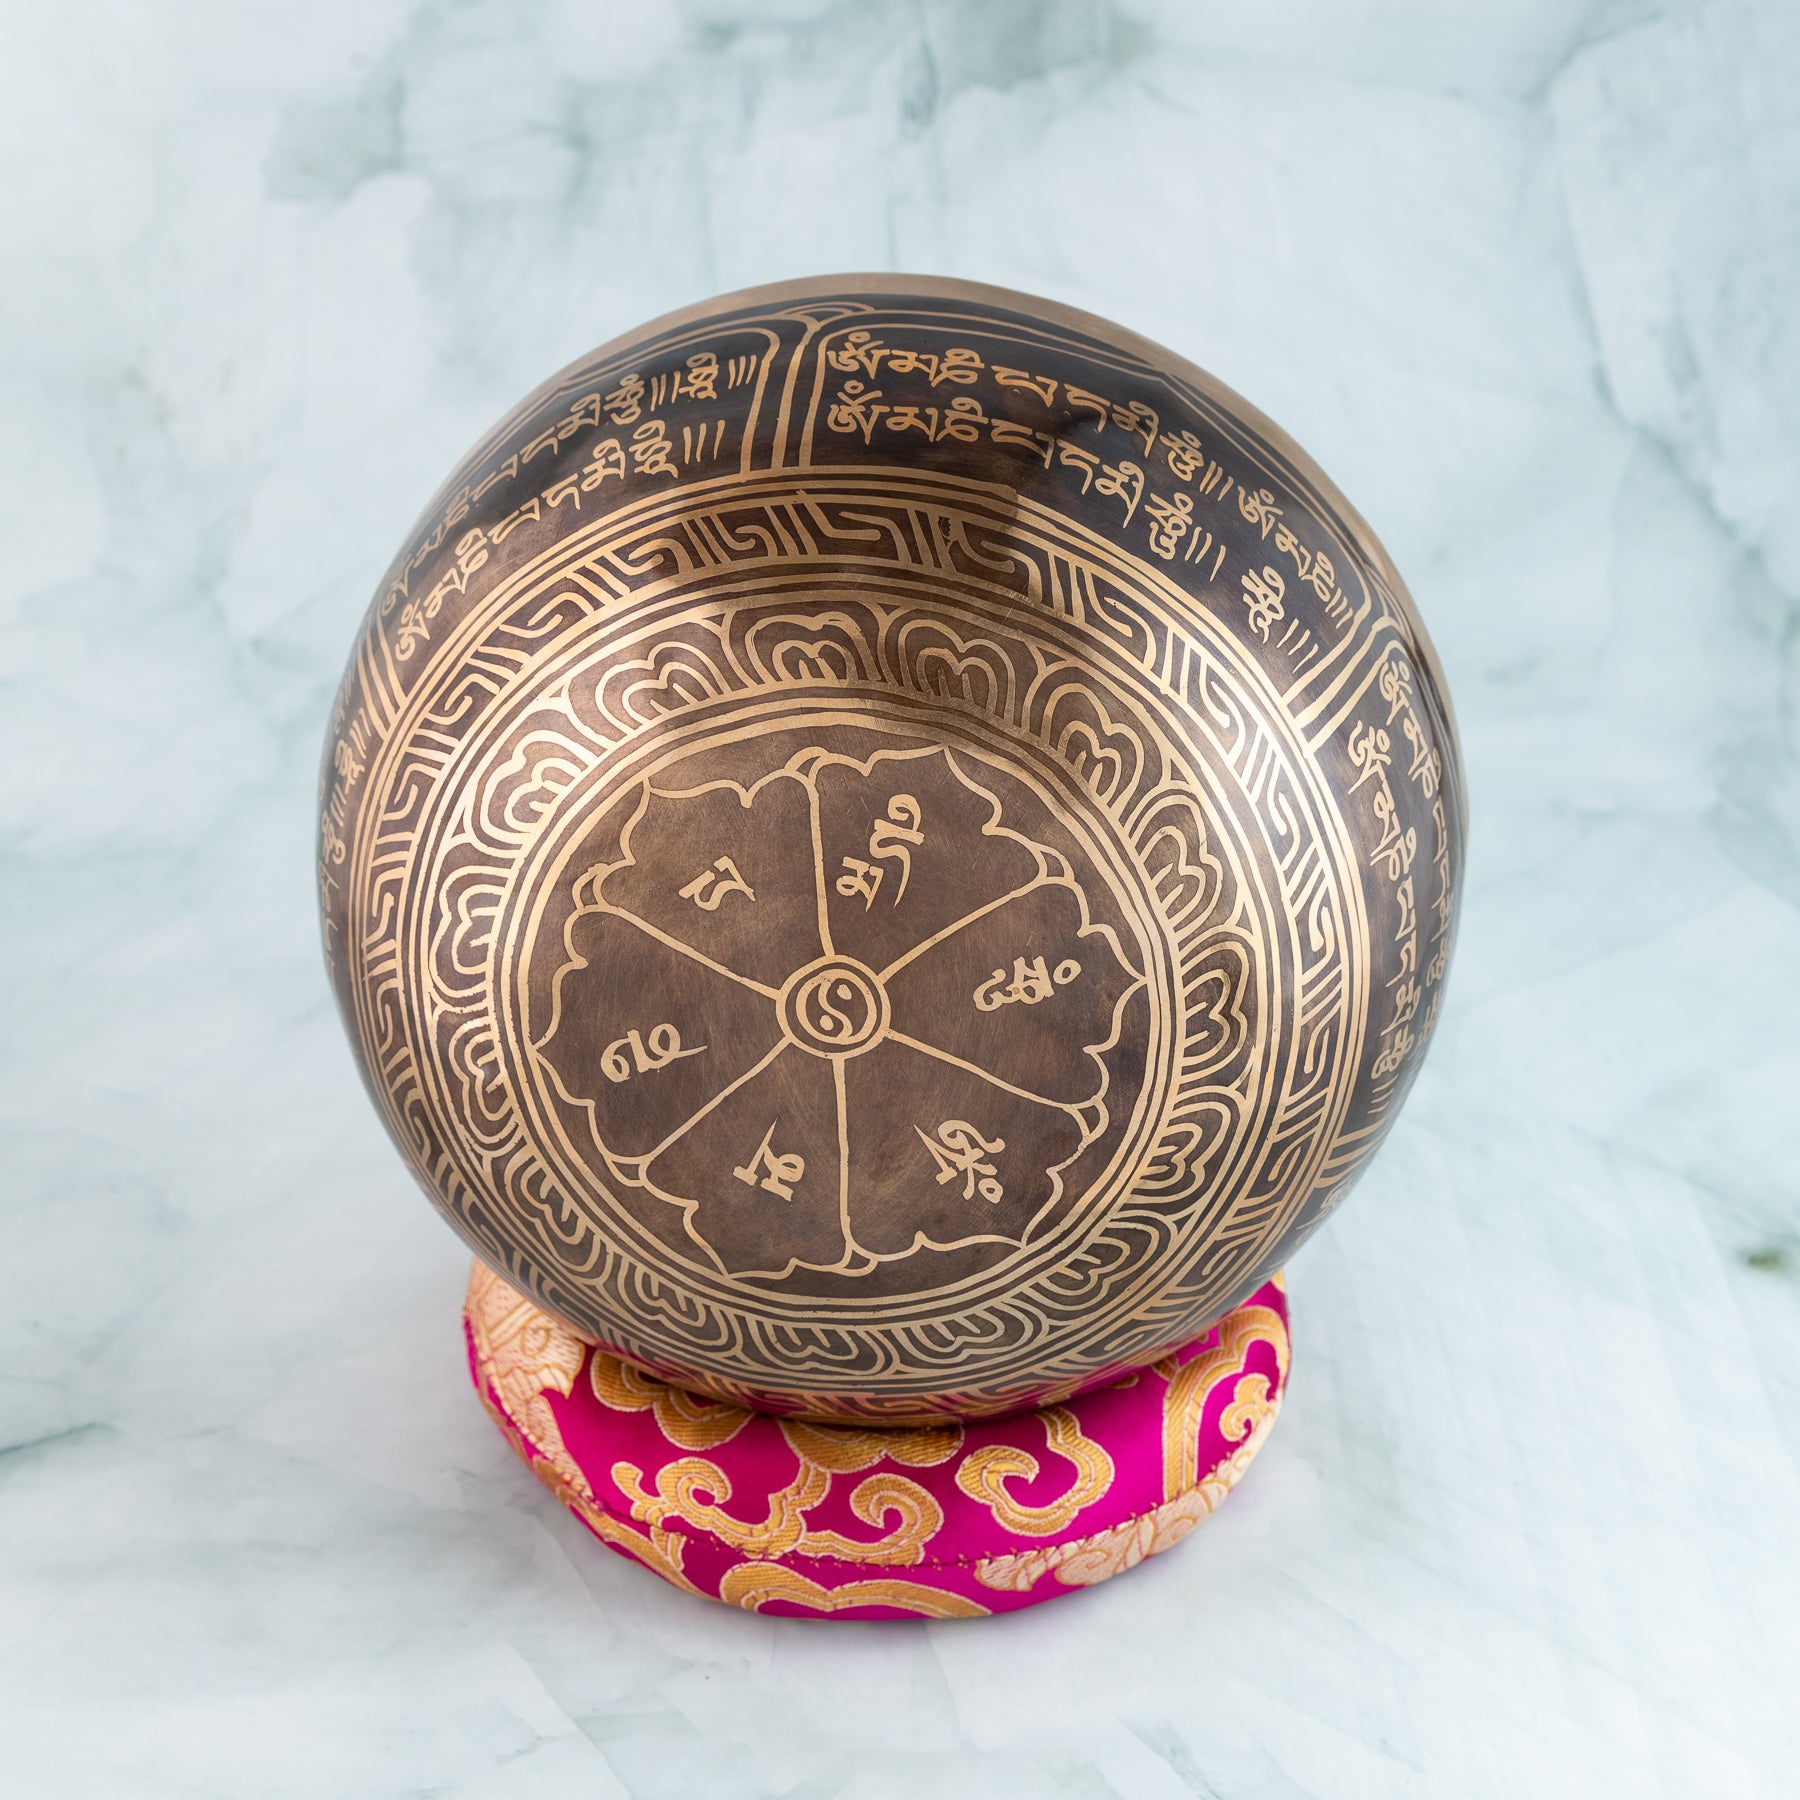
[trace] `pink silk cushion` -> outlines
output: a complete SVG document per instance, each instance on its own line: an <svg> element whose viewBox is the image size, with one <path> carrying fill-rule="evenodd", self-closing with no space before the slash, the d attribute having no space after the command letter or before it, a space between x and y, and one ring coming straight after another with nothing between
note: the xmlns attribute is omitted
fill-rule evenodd
<svg viewBox="0 0 1800 1800"><path fill-rule="evenodd" d="M966 1617L1015 1610L1106 1579L1177 1543L1222 1502L1264 1441L1280 1408L1289 1362L1287 1295L1278 1275L1184 1350L1106 1387L1004 1418L920 1428L826 1426L754 1412L667 1384L579 1338L477 1262L464 1307L471 1373L482 1400L520 1457L600 1540L688 1593L771 1614L843 1618Z"/></svg>

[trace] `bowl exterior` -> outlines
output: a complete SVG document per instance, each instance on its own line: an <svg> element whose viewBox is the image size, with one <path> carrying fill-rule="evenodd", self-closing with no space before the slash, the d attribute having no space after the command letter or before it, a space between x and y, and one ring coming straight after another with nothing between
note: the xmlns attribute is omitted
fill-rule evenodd
<svg viewBox="0 0 1800 1800"><path fill-rule="evenodd" d="M730 296L656 322L564 370L477 444L430 506L375 595L335 702L322 773L318 871L327 963L370 1094L427 1194L483 1260L582 1336L681 1386L779 1413L896 1424L1049 1404L1171 1355L1262 1284L1348 1190L1393 1121L1434 1029L1454 936L1466 820L1454 722L1436 657L1396 572L1365 524L1282 432L1202 371L1114 326L1035 299L957 282L841 277Z"/></svg>

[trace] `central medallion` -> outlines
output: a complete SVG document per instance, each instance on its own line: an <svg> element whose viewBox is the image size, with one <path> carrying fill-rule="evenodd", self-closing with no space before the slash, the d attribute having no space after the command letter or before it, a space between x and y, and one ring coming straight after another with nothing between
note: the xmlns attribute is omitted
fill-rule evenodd
<svg viewBox="0 0 1800 1800"><path fill-rule="evenodd" d="M732 718L584 817L600 820L542 864L548 931L540 935L550 1007L531 1036L545 1100L570 1152L570 1176L599 1175L722 1276L841 1292L851 1282L898 1295L998 1264L1065 1211L1115 1155L1142 1098L1148 976L1111 876L1062 826L1015 768L867 723ZM711 773L726 748L748 779Z"/></svg>
<svg viewBox="0 0 1800 1800"><path fill-rule="evenodd" d="M802 1049L823 1057L852 1056L873 1048L884 1036L891 1016L888 998L878 976L858 961L830 955L796 972L781 991L780 1004L781 1025L789 1041Z"/></svg>

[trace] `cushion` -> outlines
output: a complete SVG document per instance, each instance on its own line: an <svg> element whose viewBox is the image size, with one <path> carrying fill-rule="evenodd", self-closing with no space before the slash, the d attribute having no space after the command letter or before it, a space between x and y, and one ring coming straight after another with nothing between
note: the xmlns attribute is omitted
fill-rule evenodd
<svg viewBox="0 0 1800 1800"><path fill-rule="evenodd" d="M1224 1500L1266 1438L1281 1404L1289 1363L1286 1290L1278 1275L1183 1350L1103 1388L1003 1418L911 1428L828 1425L758 1413L672 1386L579 1337L478 1262L468 1288L465 1317L471 1375L483 1402L519 1456L598 1539L689 1594L775 1615L841 1618L971 1617L1019 1609L1106 1580L1180 1541Z"/></svg>

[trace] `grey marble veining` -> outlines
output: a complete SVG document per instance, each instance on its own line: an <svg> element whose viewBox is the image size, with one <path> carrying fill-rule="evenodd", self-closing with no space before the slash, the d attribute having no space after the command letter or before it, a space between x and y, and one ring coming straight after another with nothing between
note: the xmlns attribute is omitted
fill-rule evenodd
<svg viewBox="0 0 1800 1800"><path fill-rule="evenodd" d="M312 0L306 7L7 3L0 66L0 958L0 1178L7 1299L0 1330L0 1788L65 1796L1189 1796L1788 1795L1800 1766L1800 1099L1800 13L1786 0L1189 3ZM467 441L554 366L642 318L715 291L795 274L890 266L1002 282L1112 315L1206 364L1295 432L1382 532L1432 624L1461 711L1474 811L1470 889L1447 1011L1427 1071L1371 1177L1290 1270L1298 1351L1288 1411L1239 1495L1180 1550L1104 1588L988 1625L817 1626L699 1606L600 1550L522 1473L465 1388L455 1319L465 1258L401 1172L354 1080L318 964L309 869L315 763L327 701L368 591L413 514Z"/></svg>

